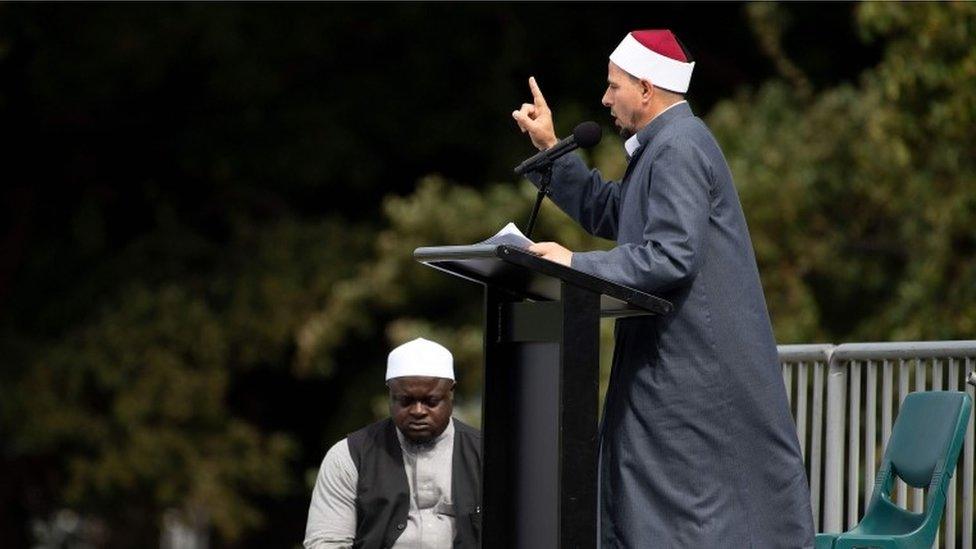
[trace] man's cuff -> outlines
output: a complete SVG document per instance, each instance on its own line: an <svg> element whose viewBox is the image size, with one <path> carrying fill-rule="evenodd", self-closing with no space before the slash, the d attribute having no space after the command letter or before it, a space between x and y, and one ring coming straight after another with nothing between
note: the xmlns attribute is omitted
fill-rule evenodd
<svg viewBox="0 0 976 549"><path fill-rule="evenodd" d="M607 252L603 251L591 251L587 252L573 252L570 263L570 267L574 269L591 275L598 276L598 266Z"/></svg>

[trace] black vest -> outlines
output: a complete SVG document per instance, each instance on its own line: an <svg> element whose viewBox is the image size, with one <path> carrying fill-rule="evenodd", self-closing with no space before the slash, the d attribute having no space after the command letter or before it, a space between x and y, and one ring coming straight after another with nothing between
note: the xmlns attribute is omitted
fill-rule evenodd
<svg viewBox="0 0 976 549"><path fill-rule="evenodd" d="M388 418L365 427L349 435L347 440L350 453L358 472L356 507L357 525L353 547L357 549L385 549L391 547L406 527L410 504L409 485L405 474L402 451L392 419ZM456 535L453 546L460 549L476 549L480 547L482 446L481 432L453 418L455 430L452 463L452 498L455 510Z"/></svg>

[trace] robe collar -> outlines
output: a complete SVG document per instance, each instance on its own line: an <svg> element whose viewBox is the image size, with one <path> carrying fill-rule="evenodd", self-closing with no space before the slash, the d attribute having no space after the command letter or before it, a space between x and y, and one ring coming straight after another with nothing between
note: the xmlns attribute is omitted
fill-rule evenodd
<svg viewBox="0 0 976 549"><path fill-rule="evenodd" d="M650 142L657 133L662 129L672 120L689 116L693 114L686 100L682 100L669 106L660 113L636 133L625 141L624 146L628 156L628 160L631 160L644 145Z"/></svg>

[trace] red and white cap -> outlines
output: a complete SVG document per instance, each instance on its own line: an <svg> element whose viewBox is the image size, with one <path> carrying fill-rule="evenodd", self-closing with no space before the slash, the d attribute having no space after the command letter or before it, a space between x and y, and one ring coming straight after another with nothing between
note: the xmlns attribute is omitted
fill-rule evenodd
<svg viewBox="0 0 976 549"><path fill-rule="evenodd" d="M695 63L689 61L671 30L638 30L630 32L621 42L610 56L610 60L624 71L637 78L648 80L655 86L678 93L687 92Z"/></svg>

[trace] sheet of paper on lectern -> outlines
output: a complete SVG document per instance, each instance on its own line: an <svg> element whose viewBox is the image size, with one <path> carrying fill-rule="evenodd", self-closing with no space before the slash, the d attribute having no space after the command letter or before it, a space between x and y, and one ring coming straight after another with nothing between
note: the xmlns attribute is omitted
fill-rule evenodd
<svg viewBox="0 0 976 549"><path fill-rule="evenodd" d="M524 235L513 222L510 222L497 233L491 237L478 244L506 245L523 248L526 248L535 243Z"/></svg>

